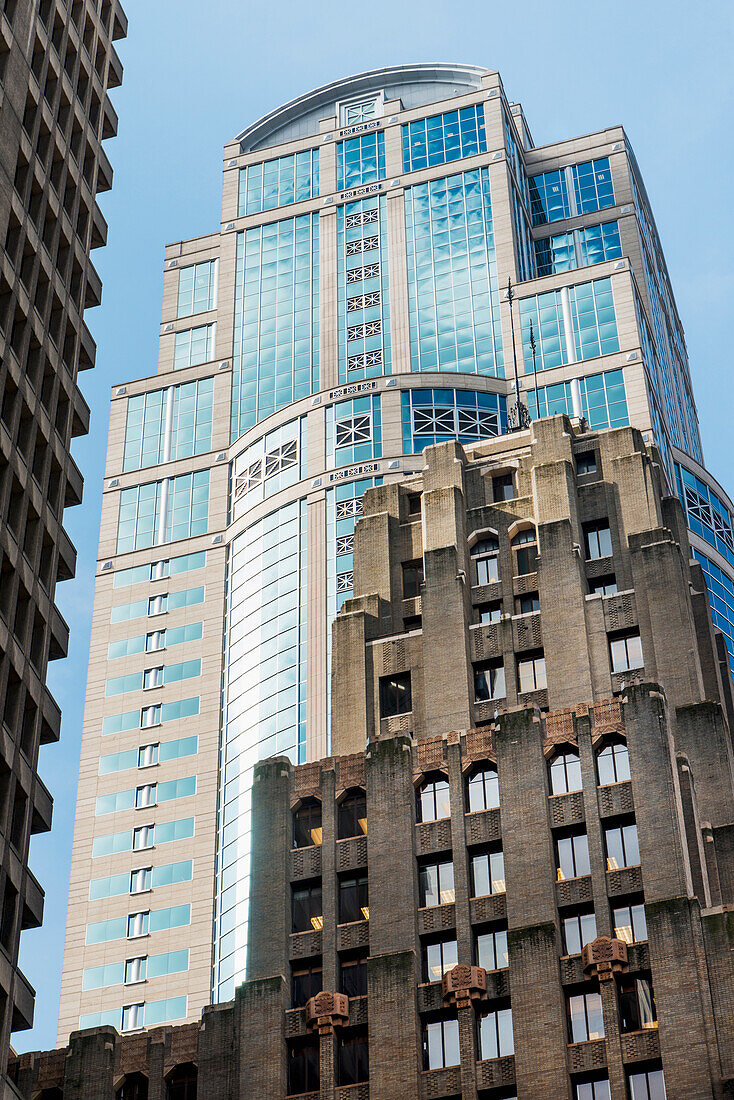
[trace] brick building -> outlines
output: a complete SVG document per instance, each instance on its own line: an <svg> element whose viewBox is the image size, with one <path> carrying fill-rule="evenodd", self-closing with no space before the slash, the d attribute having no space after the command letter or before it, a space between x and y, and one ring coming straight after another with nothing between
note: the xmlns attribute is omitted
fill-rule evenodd
<svg viewBox="0 0 734 1100"><path fill-rule="evenodd" d="M122 67L112 42L125 36L128 23L118 0L4 0L0 5L0 822L0 1078L4 1078L10 1032L32 1027L35 993L18 967L20 931L41 924L44 892L28 868L29 837L51 827L52 799L37 772L39 745L59 740L61 714L46 685L48 662L67 655L68 628L55 604L56 582L74 576L76 552L62 526L64 508L81 503L82 477L71 456L72 439L88 432L89 410L78 385L78 372L94 367L95 344L84 320L85 310L100 303L101 281L91 262L91 251L105 244L108 227L95 199L112 186L112 170L102 143L117 132L117 117L107 92L122 82Z"/></svg>
<svg viewBox="0 0 734 1100"><path fill-rule="evenodd" d="M121 1036L110 1026L72 1034L68 1050L22 1056L12 1068L17 1087L28 1100L177 1100L304 1096L311 1100L440 1100L722 1100L734 1090L734 861L734 768L731 737L731 683L725 649L712 625L701 567L692 559L680 503L664 492L657 454L634 428L595 432L565 417L552 417L516 434L475 445L468 456L456 442L429 447L419 475L367 491L355 536L355 594L334 622L333 756L300 767L279 756L257 765L253 790L253 846L248 977L231 1003L205 1008L201 1022Z"/></svg>

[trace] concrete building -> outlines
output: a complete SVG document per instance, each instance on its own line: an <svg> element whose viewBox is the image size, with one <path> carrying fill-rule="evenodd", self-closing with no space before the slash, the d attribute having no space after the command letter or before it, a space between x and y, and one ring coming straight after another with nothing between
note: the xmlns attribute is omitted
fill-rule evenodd
<svg viewBox="0 0 734 1100"><path fill-rule="evenodd" d="M658 455L634 428L594 432L561 416L535 421L529 430L473 446L468 459L456 442L428 447L421 475L368 490L354 540L355 592L334 623L332 757L298 766L279 756L256 765L253 789L253 846L248 976L231 1002L205 1008L201 1022L121 1036L110 1026L74 1033L67 1049L19 1057L11 1069L21 1097L49 1100L243 1100L252 1097L346 1100L724 1100L734 1089L734 967L734 757L730 735L731 677L720 663L702 570L691 554L680 502L668 493Z"/></svg>
<svg viewBox="0 0 734 1100"><path fill-rule="evenodd" d="M107 228L95 197L112 186L112 170L101 143L116 133L117 119L107 92L121 83L122 69L112 42L126 34L126 19L118 0L6 0L0 6L0 459L0 719L2 726L0 761L0 1078L4 1079L10 1033L33 1025L34 992L18 967L20 932L42 922L43 890L27 866L30 835L51 828L52 800L37 771L39 745L59 740L60 712L46 685L48 662L66 655L69 631L54 602L57 581L74 576L76 552L62 526L64 508L81 502L82 477L70 454L72 438L87 433L90 413L78 386L78 372L94 366L95 346L84 320L84 310L99 303L102 286L89 254L105 243Z"/></svg>
<svg viewBox="0 0 734 1100"><path fill-rule="evenodd" d="M252 772L258 759L285 754L297 765L330 753L331 622L353 590L353 539L366 488L392 485L421 470L426 446L451 439L468 445L518 426L517 389L531 413L583 415L593 430L634 424L660 455L662 477L684 503L693 551L704 571L720 636L718 662L734 659L734 548L731 502L703 467L685 345L648 198L622 127L535 148L521 109L508 100L496 71L440 64L385 69L336 82L279 108L241 133L224 150L222 220L216 232L166 248L158 373L114 386L106 474L59 1027L61 1044L74 1029L110 1024L123 1030L198 1019L205 1004L229 1000L246 973ZM574 703L589 698L589 675L568 689ZM467 696L456 728L473 724Z"/></svg>

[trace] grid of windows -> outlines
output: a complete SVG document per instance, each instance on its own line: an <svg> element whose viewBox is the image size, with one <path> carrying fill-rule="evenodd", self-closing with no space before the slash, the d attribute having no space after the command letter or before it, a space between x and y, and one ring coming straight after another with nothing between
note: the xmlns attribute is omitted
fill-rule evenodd
<svg viewBox="0 0 734 1100"><path fill-rule="evenodd" d="M405 191L406 240L411 350L411 369L417 371L452 371L500 376L504 374L492 216L488 169L482 168L412 186Z"/></svg>
<svg viewBox="0 0 734 1100"><path fill-rule="evenodd" d="M551 291L520 300L520 321L523 339L523 349L525 373L531 373L535 367L530 339L531 323L536 342L535 368L540 371L560 366L570 362L567 340L573 340L576 362L619 351L619 343L611 280L606 278ZM565 327L563 301L567 294L572 332L567 332Z"/></svg>
<svg viewBox="0 0 734 1100"><path fill-rule="evenodd" d="M99 759L98 775L104 775L146 766L153 763L160 763L196 754L198 750L198 735L193 735L141 748L136 747L115 753L102 755ZM149 760L143 755L144 749L155 749L154 759Z"/></svg>
<svg viewBox="0 0 734 1100"><path fill-rule="evenodd" d="M470 443L504 433L507 425L506 398L497 394L455 390L415 390L402 391L402 413L403 447L405 453L420 453L429 445L456 439L462 443Z"/></svg>
<svg viewBox="0 0 734 1100"><path fill-rule="evenodd" d="M310 199L319 194L319 149L315 148L247 166L239 171L239 217Z"/></svg>
<svg viewBox="0 0 734 1100"><path fill-rule="evenodd" d="M199 697L195 697L162 704L155 704L124 713L109 716L103 719L102 728L102 735L117 734L128 730L153 727L168 721L197 715L199 711Z"/></svg>
<svg viewBox="0 0 734 1100"><path fill-rule="evenodd" d="M341 466L368 461L380 458L382 454L381 437L381 411L379 395L369 395L338 403L328 408L326 412L326 452L328 465Z"/></svg>
<svg viewBox="0 0 734 1100"><path fill-rule="evenodd" d="M595 264L622 256L622 251L618 225L617 221L613 221L598 225L584 227L544 238L535 242L535 250L538 276L544 276Z"/></svg>
<svg viewBox="0 0 734 1100"><path fill-rule="evenodd" d="M179 275L177 317L182 317L212 310L216 308L217 300L217 285L218 263L215 259L188 266L181 269Z"/></svg>
<svg viewBox="0 0 734 1100"><path fill-rule="evenodd" d="M319 382L319 214L313 213L246 230L237 237L231 436L234 441L247 429L279 409L315 391Z"/></svg>
<svg viewBox="0 0 734 1100"><path fill-rule="evenodd" d="M627 426L629 421L623 370L616 370L579 378L579 384L583 414L592 429ZM524 391L530 413L533 418L560 414L573 415L570 380L549 386Z"/></svg>
<svg viewBox="0 0 734 1100"><path fill-rule="evenodd" d="M186 904L177 906L114 918L104 921L87 924L85 943L89 945L145 935L158 931L189 925L191 920L191 906Z"/></svg>
<svg viewBox="0 0 734 1100"><path fill-rule="evenodd" d="M693 552L696 559L701 565L709 593L709 598L714 625L720 629L723 633L731 667L734 672L734 583L729 576L707 557L695 548Z"/></svg>
<svg viewBox="0 0 734 1100"><path fill-rule="evenodd" d="M344 383L391 373L391 353L387 216L387 199L375 196L340 206L337 210L337 288L339 319L339 382Z"/></svg>
<svg viewBox="0 0 734 1100"><path fill-rule="evenodd" d="M149 652L167 649L189 641L201 640L203 630L203 622L190 624L180 627L158 630L110 643L108 649L108 661L145 652Z"/></svg>
<svg viewBox="0 0 734 1100"><path fill-rule="evenodd" d="M165 578L204 567L206 563L206 551L202 551L127 569L119 570L114 573L113 588L126 587L135 584Z"/></svg>
<svg viewBox="0 0 734 1100"><path fill-rule="evenodd" d="M83 971L82 990L88 990L104 988L188 971L189 967L189 951L185 949L180 951L168 952L139 958L86 969Z"/></svg>
<svg viewBox="0 0 734 1100"><path fill-rule="evenodd" d="M382 129L336 143L337 169L337 190L341 191L383 179L385 178L385 137Z"/></svg>
<svg viewBox="0 0 734 1100"><path fill-rule="evenodd" d="M226 617L224 702L219 797L221 809L218 827L218 871L216 885L214 981L217 999L230 999L244 974L247 931L252 770L256 760L275 755L288 755L295 764L304 758L306 715L306 605L307 550L306 503L301 500L277 510L243 531L232 543L229 560Z"/></svg>
<svg viewBox="0 0 734 1100"><path fill-rule="evenodd" d="M283 489L295 484L306 475L306 458L307 418L303 416L288 422L260 437L238 455L233 464L233 491L232 495L233 519L237 519L256 502L268 498Z"/></svg>
<svg viewBox="0 0 734 1100"><path fill-rule="evenodd" d="M403 172L410 172L468 157L487 150L483 104L477 104L457 110L415 120L402 126Z"/></svg>
<svg viewBox="0 0 734 1100"><path fill-rule="evenodd" d="M127 1005L120 1008L82 1015L79 1019L79 1028L84 1029L110 1025L121 1031L153 1026L184 1019L187 1014L187 996L182 996L158 1001L144 1002L134 1005Z"/></svg>
<svg viewBox="0 0 734 1100"><path fill-rule="evenodd" d="M211 447L213 389L213 378L208 378L138 395L128 400L123 465L124 471L162 463L207 452ZM166 430L166 423L170 422L170 431Z"/></svg>
<svg viewBox="0 0 734 1100"><path fill-rule="evenodd" d="M614 206L615 202L609 158L600 158L592 161L584 162L531 177L529 183L533 220L535 226Z"/></svg>
<svg viewBox="0 0 734 1100"><path fill-rule="evenodd" d="M216 323L212 323L184 330L176 333L174 343L174 360L173 365L175 370L182 369L210 361L214 358Z"/></svg>
<svg viewBox="0 0 734 1100"><path fill-rule="evenodd" d="M130 851L140 850L151 847L155 841L156 846L182 839L190 839L194 834L194 817L146 826L94 838L92 854L94 858Z"/></svg>
<svg viewBox="0 0 734 1100"><path fill-rule="evenodd" d="M116 553L120 554L206 533L208 522L209 490L209 469L132 487L121 491Z"/></svg>

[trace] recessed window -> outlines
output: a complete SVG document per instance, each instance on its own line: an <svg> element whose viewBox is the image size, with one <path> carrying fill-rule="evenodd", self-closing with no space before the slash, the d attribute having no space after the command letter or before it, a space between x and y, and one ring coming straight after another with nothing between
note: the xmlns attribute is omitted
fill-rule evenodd
<svg viewBox="0 0 734 1100"><path fill-rule="evenodd" d="M415 560L402 564L402 581L403 599L410 599L417 598L421 593L421 587L424 581L423 560Z"/></svg>
<svg viewBox="0 0 734 1100"><path fill-rule="evenodd" d="M345 839L365 835L367 831L366 800L366 792L360 788L354 788L346 794L338 806L338 839Z"/></svg>
<svg viewBox="0 0 734 1100"><path fill-rule="evenodd" d="M417 817L419 822L429 822L450 817L450 801L448 780L443 775L436 775L425 780L417 790Z"/></svg>
<svg viewBox="0 0 734 1100"><path fill-rule="evenodd" d="M338 1040L337 1075L337 1083L341 1086L355 1085L369 1080L369 1055L367 1030L361 1028L340 1033Z"/></svg>
<svg viewBox="0 0 734 1100"><path fill-rule="evenodd" d="M471 881L472 897L482 897L505 893L505 873L503 852L499 850L474 854L471 859Z"/></svg>
<svg viewBox="0 0 734 1100"><path fill-rule="evenodd" d="M502 601L493 601L491 602L482 604L477 606L476 611L476 616L477 622L483 625L487 625L501 621L502 615Z"/></svg>
<svg viewBox="0 0 734 1100"><path fill-rule="evenodd" d="M647 941L648 936L647 929L644 902L635 903L630 903L613 909L613 922L614 936L628 944Z"/></svg>
<svg viewBox="0 0 734 1100"><path fill-rule="evenodd" d="M293 815L293 845L296 849L322 844L322 803L315 799L309 799L301 804L295 811Z"/></svg>
<svg viewBox="0 0 734 1100"><path fill-rule="evenodd" d="M133 850L141 850L153 847L154 841L154 824L137 827L133 830Z"/></svg>
<svg viewBox="0 0 734 1100"><path fill-rule="evenodd" d="M144 892L151 888L152 874L152 868L148 867L135 870L131 872L129 892L133 894Z"/></svg>
<svg viewBox="0 0 734 1100"><path fill-rule="evenodd" d="M583 475L596 473L597 469L596 455L594 451L587 451L576 454L576 467L578 475Z"/></svg>
<svg viewBox="0 0 734 1100"><path fill-rule="evenodd" d="M652 982L648 976L634 976L627 974L621 977L618 982L619 1009L620 1015L620 1030L624 1033L657 1028L657 1016L655 1000Z"/></svg>
<svg viewBox="0 0 734 1100"><path fill-rule="evenodd" d="M625 867L636 866L640 864L640 858L637 827L635 823L607 827L604 831L605 846L607 857L607 870L612 871Z"/></svg>
<svg viewBox="0 0 734 1100"><path fill-rule="evenodd" d="M423 1065L425 1070L431 1070L460 1065L459 1029L458 1020L454 1018L436 1020L425 1024L423 1031Z"/></svg>
<svg viewBox="0 0 734 1100"><path fill-rule="evenodd" d="M475 701L479 703L506 698L505 671L501 659L490 661L473 665Z"/></svg>
<svg viewBox="0 0 734 1100"><path fill-rule="evenodd" d="M438 940L432 943L423 944L423 982L436 982L441 980L444 974L458 964L458 948L456 938Z"/></svg>
<svg viewBox="0 0 734 1100"><path fill-rule="evenodd" d="M494 768L487 766L473 772L467 783L467 793L469 812L477 812L496 808L500 805L498 773Z"/></svg>
<svg viewBox="0 0 734 1100"><path fill-rule="evenodd" d="M557 880L561 881L590 874L590 867L587 835L584 831L580 833L572 833L564 837L557 838L556 843L557 867Z"/></svg>
<svg viewBox="0 0 734 1100"><path fill-rule="evenodd" d="M163 594L150 597L148 603L148 616L158 615L167 612L168 596L167 594Z"/></svg>
<svg viewBox="0 0 734 1100"><path fill-rule="evenodd" d="M416 492L407 493L407 514L412 517L421 515L421 494Z"/></svg>
<svg viewBox="0 0 734 1100"><path fill-rule="evenodd" d="M288 1091L289 1095L293 1095L311 1092L318 1092L320 1086L319 1063L319 1043L318 1038L314 1039L295 1041L288 1043L287 1061Z"/></svg>
<svg viewBox="0 0 734 1100"><path fill-rule="evenodd" d="M490 1012L480 1018L478 1027L479 1033L479 1056L481 1060L503 1057L514 1054L514 1044L511 1008L507 1007Z"/></svg>
<svg viewBox="0 0 734 1100"><path fill-rule="evenodd" d="M322 991L323 985L322 967L321 959L303 963L293 964L291 975L292 979L291 998L292 1007L296 1008L304 1006L310 998L315 996Z"/></svg>
<svg viewBox="0 0 734 1100"><path fill-rule="evenodd" d="M164 673L163 666L159 666L143 670L143 689L149 689L163 686L164 678Z"/></svg>
<svg viewBox="0 0 734 1100"><path fill-rule="evenodd" d="M340 991L348 997L357 997L366 996L368 991L367 976L367 958L363 955L341 959L339 968L340 978Z"/></svg>
<svg viewBox="0 0 734 1100"><path fill-rule="evenodd" d="M638 631L619 637L609 639L609 643L611 667L613 673L619 673L643 667L644 663L640 636Z"/></svg>
<svg viewBox="0 0 734 1100"><path fill-rule="evenodd" d="M163 650L166 644L166 629L146 633L145 648L146 652L151 652Z"/></svg>
<svg viewBox="0 0 734 1100"><path fill-rule="evenodd" d="M582 948L596 939L597 931L595 915L593 911L581 912L562 918L562 926L563 942L565 954L570 955L580 954Z"/></svg>
<svg viewBox="0 0 734 1100"><path fill-rule="evenodd" d="M608 520L604 519L583 525L586 561L613 556L611 533Z"/></svg>
<svg viewBox="0 0 734 1100"><path fill-rule="evenodd" d="M159 757L159 751L160 747L158 743L140 746L138 750L138 768L143 768L152 766L158 763Z"/></svg>
<svg viewBox="0 0 734 1100"><path fill-rule="evenodd" d="M475 582L478 586L497 582L499 578L498 565L499 542L495 536L486 536L477 541L471 548L471 556L474 561L475 575Z"/></svg>
<svg viewBox="0 0 734 1100"><path fill-rule="evenodd" d="M123 1006L122 1013L122 1022L121 1031L127 1031L134 1030L143 1027L144 1019L144 1002L135 1004Z"/></svg>
<svg viewBox="0 0 734 1100"><path fill-rule="evenodd" d="M569 1042L575 1043L604 1038L604 1026L601 997L599 993L595 991L567 996L569 1035Z"/></svg>
<svg viewBox="0 0 734 1100"><path fill-rule="evenodd" d="M629 753L625 742L617 741L605 745L597 754L596 758L598 785L607 785L630 780Z"/></svg>
<svg viewBox="0 0 734 1100"><path fill-rule="evenodd" d="M666 1100L666 1093L662 1068L642 1071L630 1072L629 1077L630 1096L632 1100Z"/></svg>
<svg viewBox="0 0 734 1100"><path fill-rule="evenodd" d="M534 529L526 529L518 533L512 540L512 546L515 558L515 576L524 576L537 572L537 537Z"/></svg>
<svg viewBox="0 0 734 1100"><path fill-rule="evenodd" d="M161 705L157 704L151 706L143 707L141 711L141 720L140 725L141 729L157 726L161 724Z"/></svg>
<svg viewBox="0 0 734 1100"><path fill-rule="evenodd" d="M477 932L475 939L475 957L477 965L489 971L507 968L509 964L507 934L506 928Z"/></svg>
<svg viewBox="0 0 734 1100"><path fill-rule="evenodd" d="M375 118L377 114L378 102L378 97L371 97L367 99L341 105L341 125L346 126L352 126L366 121Z"/></svg>
<svg viewBox="0 0 734 1100"><path fill-rule="evenodd" d="M137 958L126 960L124 968L124 984L132 984L146 980L147 970L147 957L137 957Z"/></svg>
<svg viewBox="0 0 734 1100"><path fill-rule="evenodd" d="M368 879L366 873L344 877L339 880L339 913L338 920L340 924L344 924L369 919Z"/></svg>
<svg viewBox="0 0 734 1100"><path fill-rule="evenodd" d="M149 911L129 914L127 922L127 939L144 936L148 934L149 926L149 919L150 915Z"/></svg>
<svg viewBox="0 0 734 1100"><path fill-rule="evenodd" d="M455 897L453 861L423 863L419 869L419 883L420 907L435 907L440 905L454 903Z"/></svg>
<svg viewBox="0 0 734 1100"><path fill-rule="evenodd" d="M403 621L403 626L404 632L408 633L422 629L422 615L415 615L413 616L404 616Z"/></svg>
<svg viewBox="0 0 734 1100"><path fill-rule="evenodd" d="M518 690L521 694L544 689L547 685L545 659L542 653L518 660L517 668L518 676Z"/></svg>
<svg viewBox="0 0 734 1100"><path fill-rule="evenodd" d="M538 612L540 610L539 593L533 592L517 597L515 601L515 608L516 614L526 614Z"/></svg>
<svg viewBox="0 0 734 1100"><path fill-rule="evenodd" d="M298 933L306 931L321 930L323 926L322 889L320 881L292 888L292 933Z"/></svg>
<svg viewBox="0 0 734 1100"><path fill-rule="evenodd" d="M583 1082L576 1082L574 1085L574 1100L611 1100L611 1095L609 1081L608 1077L598 1077L592 1080Z"/></svg>
<svg viewBox="0 0 734 1100"><path fill-rule="evenodd" d="M551 795L559 795L581 790L582 786L581 764L578 754L572 751L566 751L556 755L551 762L549 770L551 790Z"/></svg>
<svg viewBox="0 0 734 1100"><path fill-rule="evenodd" d="M379 684L380 704L380 714L382 718L386 718L411 713L412 709L411 676L409 671L380 678Z"/></svg>
<svg viewBox="0 0 734 1100"><path fill-rule="evenodd" d="M514 491L513 476L510 472L505 474L497 475L492 478L492 484L493 500L495 503L512 500L515 495Z"/></svg>
<svg viewBox="0 0 734 1100"><path fill-rule="evenodd" d="M618 589L615 574L609 574L596 578L592 578L588 580L590 594L606 596L617 593Z"/></svg>
<svg viewBox="0 0 734 1100"><path fill-rule="evenodd" d="M146 784L136 788L135 803L135 808L144 808L154 806L157 800L157 784Z"/></svg>

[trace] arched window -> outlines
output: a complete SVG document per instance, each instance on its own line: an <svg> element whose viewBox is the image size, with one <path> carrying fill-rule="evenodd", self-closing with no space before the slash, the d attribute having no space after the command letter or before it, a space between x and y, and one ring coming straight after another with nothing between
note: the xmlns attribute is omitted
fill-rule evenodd
<svg viewBox="0 0 734 1100"><path fill-rule="evenodd" d="M599 785L607 785L625 781L630 779L629 757L626 743L621 740L617 740L606 744L597 755L597 772Z"/></svg>
<svg viewBox="0 0 734 1100"><path fill-rule="evenodd" d="M495 768L487 764L474 771L467 782L467 797L469 812L475 812L496 808L500 806L498 774Z"/></svg>
<svg viewBox="0 0 734 1100"><path fill-rule="evenodd" d="M582 790L582 781L580 759L578 754L570 749L556 755L550 763L550 778L551 794L556 795Z"/></svg>
<svg viewBox="0 0 734 1100"><path fill-rule="evenodd" d="M441 774L428 777L417 790L417 814L419 822L427 822L450 817L450 801L448 780Z"/></svg>
<svg viewBox="0 0 734 1100"><path fill-rule="evenodd" d="M366 796L365 791L359 788L352 788L338 805L338 839L345 839L363 835L367 832L366 809Z"/></svg>
<svg viewBox="0 0 734 1100"><path fill-rule="evenodd" d="M175 1067L169 1075L166 1082L166 1100L197 1100L197 1080L198 1070L195 1064L189 1062Z"/></svg>
<svg viewBox="0 0 734 1100"><path fill-rule="evenodd" d="M115 1094L116 1100L147 1100L148 1096L148 1078L139 1072L127 1075L121 1086L117 1089Z"/></svg>
<svg viewBox="0 0 734 1100"><path fill-rule="evenodd" d="M536 572L537 566L537 536L534 528L527 528L517 533L512 540L512 546L515 557L516 576L524 576Z"/></svg>
<svg viewBox="0 0 734 1100"><path fill-rule="evenodd" d="M322 805L317 799L309 799L301 803L293 815L293 847L300 848L322 844Z"/></svg>
<svg viewBox="0 0 734 1100"><path fill-rule="evenodd" d="M474 584L483 585L496 582L499 578L498 567L498 561L499 543L497 537L493 535L487 535L478 540L471 548L471 556L475 564L475 575Z"/></svg>

